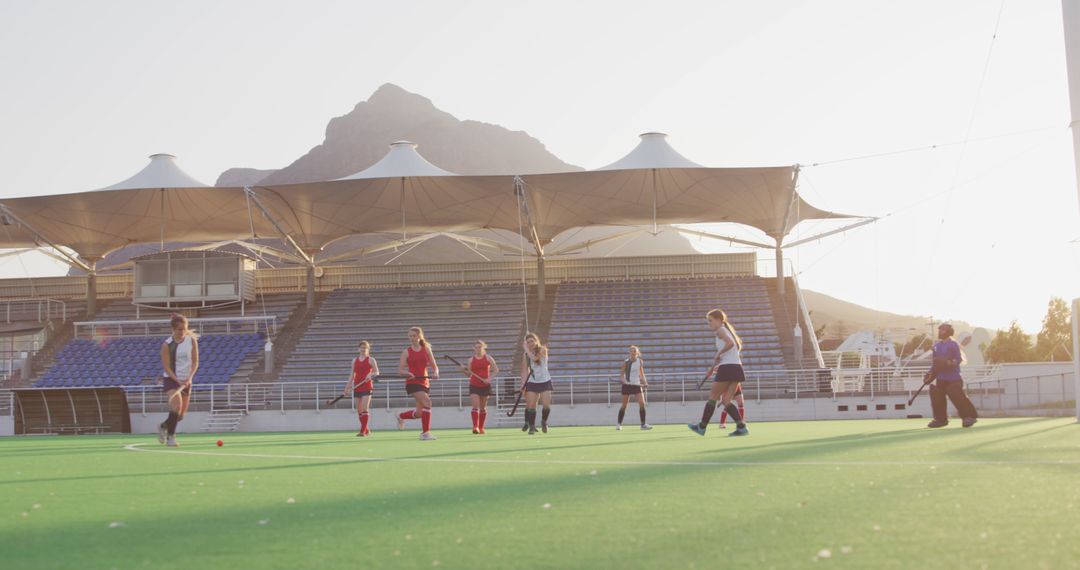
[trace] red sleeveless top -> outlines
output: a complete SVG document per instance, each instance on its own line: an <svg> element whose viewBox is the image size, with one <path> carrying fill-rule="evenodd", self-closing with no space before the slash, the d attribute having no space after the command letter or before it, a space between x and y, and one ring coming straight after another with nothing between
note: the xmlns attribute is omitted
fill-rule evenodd
<svg viewBox="0 0 1080 570"><path fill-rule="evenodd" d="M417 377L416 379L408 379L405 384L420 385L426 387L430 386L428 375L428 368L429 362L426 347L421 347L420 351L414 351L410 345L407 349L407 367L411 375Z"/></svg>
<svg viewBox="0 0 1080 570"><path fill-rule="evenodd" d="M490 371L490 360L486 357L478 359L472 356L470 359L469 369L475 375L470 375L470 386L481 388L490 386L491 385L480 381L477 377L488 380Z"/></svg>
<svg viewBox="0 0 1080 570"><path fill-rule="evenodd" d="M363 359L356 357L353 362L353 371L352 380L354 383L354 392L360 392L371 391L373 388L373 383L369 376L372 370L369 356Z"/></svg>

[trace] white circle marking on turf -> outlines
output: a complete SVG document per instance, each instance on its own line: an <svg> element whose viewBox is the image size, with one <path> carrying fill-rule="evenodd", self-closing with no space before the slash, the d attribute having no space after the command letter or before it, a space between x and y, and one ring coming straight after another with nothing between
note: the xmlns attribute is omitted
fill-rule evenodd
<svg viewBox="0 0 1080 570"><path fill-rule="evenodd" d="M407 462L485 464L566 465L666 466L701 466L706 467L729 466L933 466L941 465L960 466L1064 465L1080 465L1080 460L1029 460L1007 461L737 461L645 461L623 460L544 460L471 458L467 459L434 457L430 458L415 457L389 458L342 456L292 455L189 451L170 449L147 449L142 447L146 443L136 443L124 446L125 450L143 452L222 457L241 457L245 458L372 462Z"/></svg>

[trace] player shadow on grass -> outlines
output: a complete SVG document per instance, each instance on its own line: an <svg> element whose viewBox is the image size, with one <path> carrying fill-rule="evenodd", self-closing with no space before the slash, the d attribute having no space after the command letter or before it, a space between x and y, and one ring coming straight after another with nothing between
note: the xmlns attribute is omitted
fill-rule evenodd
<svg viewBox="0 0 1080 570"><path fill-rule="evenodd" d="M710 455L725 454L733 461L776 461L791 460L795 457L815 456L824 453L842 452L847 453L866 448L879 448L885 445L898 445L921 441L940 441L944 438L970 437L975 434L1047 420L1044 418L1031 418L1018 421L982 424L973 429L963 429L958 426L954 429L938 430L930 430L925 427L884 432L856 433L821 438L785 441L760 445L754 445L735 447L721 447L697 452Z"/></svg>

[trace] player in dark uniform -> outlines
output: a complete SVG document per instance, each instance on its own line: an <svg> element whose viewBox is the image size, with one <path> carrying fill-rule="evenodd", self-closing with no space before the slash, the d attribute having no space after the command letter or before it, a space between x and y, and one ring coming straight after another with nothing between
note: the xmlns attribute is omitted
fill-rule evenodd
<svg viewBox="0 0 1080 570"><path fill-rule="evenodd" d="M938 428L948 426L947 399L952 402L962 420L962 427L972 427L977 421L977 413L973 404L964 392L963 381L959 366L965 361L961 347L953 338L955 331L951 324L943 323L938 328L938 340L933 347L933 362L931 370L927 375L926 383L935 382L930 387L930 397L933 416L933 420L928 424L928 428Z"/></svg>

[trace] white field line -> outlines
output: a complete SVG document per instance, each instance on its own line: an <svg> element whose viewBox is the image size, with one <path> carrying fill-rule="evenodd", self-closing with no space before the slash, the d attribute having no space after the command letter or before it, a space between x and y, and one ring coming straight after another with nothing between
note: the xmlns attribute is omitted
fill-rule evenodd
<svg viewBox="0 0 1080 570"><path fill-rule="evenodd" d="M344 456L290 455L198 451L187 451L163 448L157 449L146 449L143 442L124 446L129 451L220 457L335 461L436 463L487 464L554 465L570 465L593 466L601 465L624 466L678 466L701 467L746 466L822 466L826 467L857 466L997 466L1032 465L1080 465L1080 459L1070 460L965 461L699 461L644 461L622 460L548 460L506 459L417 457L387 458Z"/></svg>

